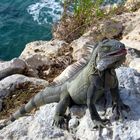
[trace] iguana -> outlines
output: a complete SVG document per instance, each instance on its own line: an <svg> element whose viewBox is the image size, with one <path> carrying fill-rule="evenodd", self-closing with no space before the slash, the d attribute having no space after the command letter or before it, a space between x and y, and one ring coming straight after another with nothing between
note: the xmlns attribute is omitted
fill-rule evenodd
<svg viewBox="0 0 140 140"><path fill-rule="evenodd" d="M100 97L104 95L104 90L106 89L110 89L110 92L112 96L113 106L113 110L116 110L118 116L120 116L123 110L129 111L129 106L123 104L118 91L118 81L116 76L115 69L116 68L125 60L126 52L125 45L118 41L113 39L106 39L96 44L93 51L91 55L91 57L88 63L73 75L70 77L58 83L54 82L36 95L25 105L22 107L8 118L0 127L1 129L25 114L31 112L31 110L45 104L48 104L54 102L58 102L55 113L54 120L54 124L59 127L62 127L65 121L64 115L65 115L66 110L71 104L72 103L82 105L82 104L87 105L88 108L91 116L91 118L98 128L105 127L107 122L108 124L108 120L103 120L99 115L96 109L95 104L98 99L100 99Z"/></svg>

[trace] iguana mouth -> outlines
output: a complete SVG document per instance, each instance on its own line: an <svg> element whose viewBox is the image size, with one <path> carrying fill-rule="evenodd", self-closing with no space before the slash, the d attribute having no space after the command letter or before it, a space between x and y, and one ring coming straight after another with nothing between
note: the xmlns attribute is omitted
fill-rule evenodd
<svg viewBox="0 0 140 140"><path fill-rule="evenodd" d="M126 55L127 54L127 50L125 49L121 49L121 50L113 52L108 54L108 56L113 56L116 55L114 56L119 55Z"/></svg>

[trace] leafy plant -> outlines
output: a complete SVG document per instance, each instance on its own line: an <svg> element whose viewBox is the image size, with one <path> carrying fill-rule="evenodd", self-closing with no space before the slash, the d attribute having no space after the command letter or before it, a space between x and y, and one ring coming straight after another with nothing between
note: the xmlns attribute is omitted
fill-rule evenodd
<svg viewBox="0 0 140 140"><path fill-rule="evenodd" d="M91 0L74 0L74 15L76 18L84 20L84 22L89 23L93 18L94 17L103 16L103 11L100 9L102 8L100 8L104 1L102 0L93 0L95 1Z"/></svg>
<svg viewBox="0 0 140 140"><path fill-rule="evenodd" d="M66 41L70 43L72 41L78 38L84 33L87 28L94 25L95 26L97 26L100 22L101 20L108 19L113 16L115 12L119 11L120 8L116 9L112 9L112 12L107 12L102 8L104 3L104 0L63 0L63 4L64 12L61 20L59 25L56 27L55 32L55 37ZM72 7L72 11L69 11L69 7Z"/></svg>

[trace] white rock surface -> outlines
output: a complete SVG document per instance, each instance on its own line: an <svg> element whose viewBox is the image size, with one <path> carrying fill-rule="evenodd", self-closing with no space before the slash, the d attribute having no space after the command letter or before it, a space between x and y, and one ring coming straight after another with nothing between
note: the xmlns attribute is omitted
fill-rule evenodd
<svg viewBox="0 0 140 140"><path fill-rule="evenodd" d="M127 52L125 64L127 65L125 66L129 66L131 62L135 60L136 58L140 58L140 51L137 50L132 48L127 48ZM133 68L135 69L135 67L130 67ZM138 64L138 63L137 62L137 64Z"/></svg>
<svg viewBox="0 0 140 140"><path fill-rule="evenodd" d="M72 55L74 60L80 60L81 58L90 57L90 55L95 44L95 43L92 37L84 36L83 36L78 39L73 41L70 45L73 49L73 51ZM92 43L92 47L91 45Z"/></svg>
<svg viewBox="0 0 140 140"><path fill-rule="evenodd" d="M140 73L139 73L135 70L131 68L121 67L123 68L119 69L116 70L120 86L121 87L122 87L129 91L130 93L131 91L134 95L138 95L139 97L140 93Z"/></svg>
<svg viewBox="0 0 140 140"><path fill-rule="evenodd" d="M52 56L57 56L58 52L59 49L63 47L66 47L67 43L65 41L57 40L52 40L50 41L38 41L32 42L26 45L25 49L23 51L20 56L20 58L24 59L31 68L34 69L38 68L40 66L45 65L49 65L51 62L51 60L50 60Z"/></svg>
<svg viewBox="0 0 140 140"><path fill-rule="evenodd" d="M139 131L140 127L140 106L139 108L140 100L140 75L135 70L128 68L123 67L116 70L120 84L120 88L121 98L123 99L124 103L128 104L130 106L131 110L128 114L124 113L124 115L128 118L123 121L124 122L114 121L114 120L110 111L110 107L108 110L108 117L110 118L112 125L112 129L108 131L105 127L99 137L99 131L96 131L92 130L92 124L93 124L90 118L89 111L87 110L85 115L82 117L78 118L78 121L75 117L74 119L70 121L70 125L74 125L76 127L74 131L70 132L62 130L52 126L54 112L56 105L56 103L46 105L41 107L39 111L36 112L33 116L27 117L23 117L10 124L10 125L1 130L0 131L0 138L4 140L11 140L15 139L22 140L47 140L51 139L58 140L73 140L77 139L84 140L136 140L140 139L140 135ZM77 123L79 120L80 124L78 125Z"/></svg>
<svg viewBox="0 0 140 140"><path fill-rule="evenodd" d="M79 59L87 57L87 59L89 58L92 51L93 46L94 48L95 42L96 42L100 41L105 38L112 38L119 35L122 31L123 30L123 26L122 26L121 22L117 22L113 20L106 20L102 22L99 25L99 27L94 26L93 28L92 28L82 36L79 38L71 42L70 46L73 48L73 52L72 55L74 60L79 60Z"/></svg>
<svg viewBox="0 0 140 140"><path fill-rule="evenodd" d="M1 62L0 63L0 80L10 75L15 74L19 74L23 73L23 72L27 67L26 63L24 62L26 61L22 61L24 60L17 58L12 59L11 61L3 62L5 61Z"/></svg>
<svg viewBox="0 0 140 140"><path fill-rule="evenodd" d="M64 132L64 131L53 127L52 125L53 121L53 117L56 104L51 104L41 107L41 109L35 113L35 115L28 117L23 117L18 120L14 122L13 123L2 130L1 130L0 134L0 138L4 140L13 140L11 139L20 140L49 140L50 138L63 139L68 139L67 132ZM9 131L6 130L8 129Z"/></svg>
<svg viewBox="0 0 140 140"><path fill-rule="evenodd" d="M140 50L140 8L138 11L131 13L132 12L128 13L125 13L120 16L118 16L118 20L120 20L125 27L123 37L121 41L123 43L130 48L134 48L138 50Z"/></svg>
<svg viewBox="0 0 140 140"><path fill-rule="evenodd" d="M101 23L96 26L95 26L91 29L85 34L84 35L84 36L88 36L92 37L95 42L100 41L105 38L113 38L119 35L121 35L119 34L123 31L123 27L121 22L115 20L109 19L105 19L107 20L101 21Z"/></svg>
<svg viewBox="0 0 140 140"><path fill-rule="evenodd" d="M136 58L130 62L129 67L135 69L139 72L140 72L140 58Z"/></svg>
<svg viewBox="0 0 140 140"><path fill-rule="evenodd" d="M136 9L140 6L137 5L140 5L140 0L127 0L125 4L125 7L130 10Z"/></svg>
<svg viewBox="0 0 140 140"><path fill-rule="evenodd" d="M119 22L112 20L108 20L108 19L104 21L100 24L99 30L100 28L100 33L103 37L103 38L107 37L105 38L112 38L117 36L123 31L123 27L121 22Z"/></svg>
<svg viewBox="0 0 140 140"><path fill-rule="evenodd" d="M15 75L9 76L0 81L0 98L2 98L8 95L13 91L15 90L18 85L28 82L26 83L30 83L29 82L35 85L41 85L45 86L48 85L48 82L44 80L35 78L27 77L23 75L17 74L13 74Z"/></svg>

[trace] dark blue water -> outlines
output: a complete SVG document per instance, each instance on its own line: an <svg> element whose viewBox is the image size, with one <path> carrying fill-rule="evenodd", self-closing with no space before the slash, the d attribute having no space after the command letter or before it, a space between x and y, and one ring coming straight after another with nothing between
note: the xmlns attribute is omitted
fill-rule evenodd
<svg viewBox="0 0 140 140"><path fill-rule="evenodd" d="M39 40L49 40L53 37L51 32L53 23L58 21L60 18L63 11L60 2L61 0L0 0L0 59L5 60L9 60L15 57L18 57L21 53L25 47L26 44L32 41ZM105 3L120 2L123 0L105 0Z"/></svg>
<svg viewBox="0 0 140 140"><path fill-rule="evenodd" d="M58 19L57 15L59 16L61 12L61 10L58 4L58 0L7 0L0 0L0 59L5 60L9 60L15 57L18 57L24 48L26 44L32 41L39 40L50 40L52 37L51 30L53 21L54 22Z"/></svg>

